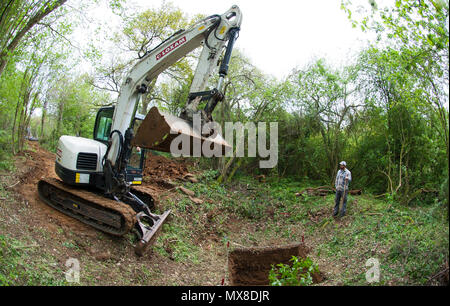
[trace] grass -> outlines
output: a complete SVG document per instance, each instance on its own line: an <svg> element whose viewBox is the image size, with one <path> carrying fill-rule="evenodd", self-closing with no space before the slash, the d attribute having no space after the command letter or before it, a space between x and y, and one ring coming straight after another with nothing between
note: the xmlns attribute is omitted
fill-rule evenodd
<svg viewBox="0 0 450 306"><path fill-rule="evenodd" d="M433 205L409 207L394 203L390 205L385 200L376 200L372 195L356 196L349 196L347 215L340 221L335 221L330 215L333 203L333 194L326 197L307 197L300 201L294 200L289 194L283 195L278 185L275 189L277 197L283 199L284 205L283 209L290 213L290 217L283 222L285 228L290 221L299 222L306 226L308 230L307 234L317 237L316 256L335 265L344 264L344 271L337 281L344 284L366 285L365 276L365 261L372 257L378 258L381 264L381 278L380 285L391 284L426 284L428 280L448 258L449 234L448 214L445 205L436 201ZM308 221L308 216L321 211L326 213L316 222Z"/></svg>
<svg viewBox="0 0 450 306"><path fill-rule="evenodd" d="M343 219L332 219L331 213L334 202L333 193L325 197L305 196L301 199L294 194L308 186L307 182L298 182L288 179L277 180L273 183L259 183L250 177L240 177L239 182L223 187L208 180L188 186L205 197L214 199L214 205L203 209L219 209L224 213L235 214L244 223L256 226L256 230L235 235L234 239L239 239L238 244L262 245L276 241L281 244L300 240L304 235L313 247L313 256L327 267L336 267L341 272L330 275L330 281L335 284L356 285L367 285L365 274L367 270L366 261L370 258L376 258L380 261L381 275L379 285L424 285L435 272L449 259L449 233L448 212L446 206L437 200L432 205L404 206L390 200L378 199L369 194L365 195L348 197L347 214Z"/></svg>
<svg viewBox="0 0 450 306"><path fill-rule="evenodd" d="M5 235L0 235L0 285L4 286L13 285L66 285L70 284L66 282L62 270L53 268L52 265L53 259L48 257L42 257L37 261L29 261L32 251L28 250L28 246L23 244L23 242Z"/></svg>

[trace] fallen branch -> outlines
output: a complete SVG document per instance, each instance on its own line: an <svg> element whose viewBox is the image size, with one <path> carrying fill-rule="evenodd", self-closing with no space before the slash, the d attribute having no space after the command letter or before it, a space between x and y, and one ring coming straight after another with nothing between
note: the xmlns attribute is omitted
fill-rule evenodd
<svg viewBox="0 0 450 306"><path fill-rule="evenodd" d="M35 244L31 244L33 245L16 246L11 247L14 249L21 249L30 248L39 247L39 245Z"/></svg>
<svg viewBox="0 0 450 306"><path fill-rule="evenodd" d="M198 183L198 179L192 174L191 173L187 173L183 178L184 181L190 181L192 183Z"/></svg>
<svg viewBox="0 0 450 306"><path fill-rule="evenodd" d="M350 190L349 193L351 195L360 195L362 194L362 190L360 189L356 190Z"/></svg>
<svg viewBox="0 0 450 306"><path fill-rule="evenodd" d="M297 196L302 196L306 193L309 196L325 196L330 193L335 193L336 189L330 186L321 186L317 187L309 187L295 194ZM356 189L358 190L350 190L349 189L348 194L353 195L359 195L363 194L361 189Z"/></svg>
<svg viewBox="0 0 450 306"><path fill-rule="evenodd" d="M202 201L201 199L190 196L189 195L189 199L192 201L196 204L201 204L203 203L203 199Z"/></svg>
<svg viewBox="0 0 450 306"><path fill-rule="evenodd" d="M295 194L297 196L303 196L304 193L307 193L308 196L316 196L318 195L323 196L329 194L327 193L332 193L335 191L334 188L333 188L329 186L321 186L317 187L310 187L305 189L300 192Z"/></svg>
<svg viewBox="0 0 450 306"><path fill-rule="evenodd" d="M178 190L180 190L187 195L190 196L194 197L195 195L195 193L193 191L186 188L182 186L177 187L180 189Z"/></svg>
<svg viewBox="0 0 450 306"><path fill-rule="evenodd" d="M16 183L12 185L7 187L8 189L13 187L17 185L20 181L17 181Z"/></svg>
<svg viewBox="0 0 450 306"><path fill-rule="evenodd" d="M428 279L428 283L431 283L432 280L437 278L446 277L446 281L448 282L449 269L448 265L447 267L434 275Z"/></svg>

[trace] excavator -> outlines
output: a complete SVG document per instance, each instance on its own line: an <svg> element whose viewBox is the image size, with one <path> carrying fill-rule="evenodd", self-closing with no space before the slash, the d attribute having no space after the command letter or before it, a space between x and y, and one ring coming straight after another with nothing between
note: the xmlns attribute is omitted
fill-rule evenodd
<svg viewBox="0 0 450 306"><path fill-rule="evenodd" d="M231 148L219 134L204 133L193 124L193 118L198 115L202 123L213 122L212 113L217 103L223 100L223 84L228 71L232 50L240 30L242 15L238 6L234 5L222 15L212 15L199 21L187 29L181 29L152 49L139 54L139 60L128 73L121 87L116 106L102 108L97 112L93 133L93 139L64 135L59 138L56 154L55 169L58 178L42 178L38 183L38 194L42 201L57 210L97 229L116 236L122 236L134 230L138 237L134 250L138 256L142 256L148 247L154 243L157 234L170 213L170 209L159 215L152 212L155 208L155 197L141 186L146 149L171 153L171 143L178 136L186 137L191 143L198 142L202 144L216 145L224 151ZM186 105L178 117L152 107L146 116L138 114L137 110L141 98L147 91L148 84L162 72L192 51L202 46ZM217 70L219 66L217 87L206 90L209 80ZM199 109L201 105L205 105L203 109Z"/></svg>

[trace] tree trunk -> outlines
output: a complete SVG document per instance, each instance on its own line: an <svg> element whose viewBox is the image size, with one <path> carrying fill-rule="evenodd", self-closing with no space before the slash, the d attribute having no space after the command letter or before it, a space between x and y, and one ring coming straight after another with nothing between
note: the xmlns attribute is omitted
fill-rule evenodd
<svg viewBox="0 0 450 306"><path fill-rule="evenodd" d="M47 112L48 102L46 99L43 106L41 121L41 127L40 132L39 139L42 139L44 136L44 127L46 115Z"/></svg>
<svg viewBox="0 0 450 306"><path fill-rule="evenodd" d="M60 101L59 105L58 106L58 116L56 129L54 134L55 138L54 136L55 139L59 137L61 134L61 130L63 117L64 105L64 101Z"/></svg>

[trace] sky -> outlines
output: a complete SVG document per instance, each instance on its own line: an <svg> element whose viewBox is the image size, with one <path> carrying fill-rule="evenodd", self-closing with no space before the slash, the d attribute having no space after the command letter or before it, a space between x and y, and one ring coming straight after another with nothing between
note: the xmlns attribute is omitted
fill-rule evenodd
<svg viewBox="0 0 450 306"><path fill-rule="evenodd" d="M224 13L235 4L240 7L243 16L239 37L234 47L241 50L257 68L281 80L288 76L295 68L303 68L316 59L325 58L327 62L337 67L342 67L352 62L362 49L375 41L376 34L372 32L363 32L358 28L353 28L345 13L341 8L341 0L197 0L165 0L179 8L191 17L197 14L211 15ZM380 9L394 6L394 0L352 0L352 15L360 21L370 10L372 1ZM143 10L160 7L164 0L125 0L129 3L135 3L137 7Z"/></svg>
<svg viewBox="0 0 450 306"><path fill-rule="evenodd" d="M358 28L353 28L344 11L340 9L341 0L295 0L220 0L171 0L165 2L171 2L191 17L197 14L213 15L212 14L224 14L233 4L238 5L241 10L243 17L240 34L235 46L241 50L250 59L253 64L264 72L281 79L288 75L296 67L302 68L316 58L324 57L331 63L338 66L343 65L364 46L368 35L363 33ZM153 0L131 0L144 10L159 7L163 1ZM359 1L365 4L369 0L357 0Z"/></svg>

